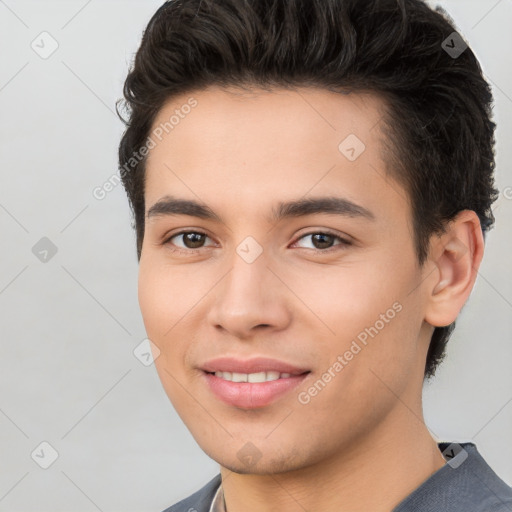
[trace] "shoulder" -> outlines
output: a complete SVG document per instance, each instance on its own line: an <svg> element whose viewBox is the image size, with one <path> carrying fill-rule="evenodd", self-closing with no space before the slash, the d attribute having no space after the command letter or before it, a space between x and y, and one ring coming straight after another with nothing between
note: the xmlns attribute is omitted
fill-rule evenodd
<svg viewBox="0 0 512 512"><path fill-rule="evenodd" d="M166 509L162 512L209 512L210 506L217 489L221 483L221 475L219 473L203 487L188 497Z"/></svg>
<svg viewBox="0 0 512 512"><path fill-rule="evenodd" d="M512 488L503 481L491 468L480 454L473 443L439 443L439 447L447 459L447 463L435 473L394 509L394 512L429 512L441 510L448 512L512 512Z"/></svg>
<svg viewBox="0 0 512 512"><path fill-rule="evenodd" d="M485 512L512 512L512 488L497 475L478 451L474 443L452 443L462 451L460 461L454 464L448 463L446 480L449 485L453 484L453 489L456 493L458 504L463 503L466 511ZM449 450L450 444L444 443L445 450Z"/></svg>

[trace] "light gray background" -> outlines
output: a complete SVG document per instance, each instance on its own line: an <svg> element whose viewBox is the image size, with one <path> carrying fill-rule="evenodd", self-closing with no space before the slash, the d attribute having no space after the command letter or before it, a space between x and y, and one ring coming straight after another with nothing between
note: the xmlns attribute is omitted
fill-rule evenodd
<svg viewBox="0 0 512 512"><path fill-rule="evenodd" d="M122 84L144 27L161 1L97 0L28 1L0 0L0 316L0 511L159 511L197 489L218 472L218 465L201 452L167 399L153 366L145 367L132 353L146 336L137 301L137 262L130 214L122 185L115 188L100 202L91 192L116 173L117 147L123 128L114 111L115 101L121 97ZM426 424L443 440L472 441L503 480L512 485L512 272L510 267L512 204L512 97L511 50L512 0L435 2L446 7L482 62L484 71L494 88L498 129L497 185L502 193L494 209L498 224L487 239L486 255L475 288L451 340L448 357L434 382L425 387ZM44 440L60 454L56 461L45 471L30 456ZM30 46L46 30L60 45L53 55L44 60ZM46 236L59 248L57 254L44 264L32 252L33 245ZM38 452L40 461L49 456L48 449Z"/></svg>

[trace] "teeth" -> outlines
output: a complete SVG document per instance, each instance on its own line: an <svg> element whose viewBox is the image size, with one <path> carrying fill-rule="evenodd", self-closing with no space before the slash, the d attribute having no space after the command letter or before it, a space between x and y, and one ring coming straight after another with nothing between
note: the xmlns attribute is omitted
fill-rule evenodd
<svg viewBox="0 0 512 512"><path fill-rule="evenodd" d="M231 380L234 382L247 382L247 374L245 374L233 372L230 380Z"/></svg>
<svg viewBox="0 0 512 512"><path fill-rule="evenodd" d="M254 373L248 374L232 372L215 372L215 376L222 378L229 381L236 382L241 382L258 383L276 380L280 378L288 378L292 375L289 373L282 373L275 371L271 371Z"/></svg>
<svg viewBox="0 0 512 512"><path fill-rule="evenodd" d="M268 381L276 380L280 378L280 373L276 371L269 371L264 373L266 374L265 380Z"/></svg>
<svg viewBox="0 0 512 512"><path fill-rule="evenodd" d="M247 374L247 381L252 383L259 382L265 382L266 380L270 380L269 376L267 376L266 372L261 372L257 373ZM279 378L279 374L278 372L277 378Z"/></svg>

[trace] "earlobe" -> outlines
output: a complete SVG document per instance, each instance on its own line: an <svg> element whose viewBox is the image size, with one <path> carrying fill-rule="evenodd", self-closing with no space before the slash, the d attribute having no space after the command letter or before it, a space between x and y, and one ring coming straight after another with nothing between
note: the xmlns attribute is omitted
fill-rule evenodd
<svg viewBox="0 0 512 512"><path fill-rule="evenodd" d="M434 241L431 256L438 272L432 272L433 282L429 279L428 302L425 317L426 321L432 325L438 327L447 326L455 320L471 293L483 255L484 243L479 220L475 212L464 209L448 226L446 232Z"/></svg>

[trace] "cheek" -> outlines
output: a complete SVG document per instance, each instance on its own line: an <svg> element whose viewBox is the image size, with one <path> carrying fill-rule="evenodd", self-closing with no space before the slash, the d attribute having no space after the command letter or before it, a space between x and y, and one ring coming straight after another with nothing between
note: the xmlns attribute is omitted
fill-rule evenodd
<svg viewBox="0 0 512 512"><path fill-rule="evenodd" d="M139 305L148 337L164 352L169 345L168 340L172 339L173 327L185 313L183 309L186 302L185 295L187 288L183 288L182 283L176 282L173 276L177 272L172 272L155 259L146 255L141 258L139 266L138 285L138 299Z"/></svg>
<svg viewBox="0 0 512 512"><path fill-rule="evenodd" d="M354 428L355 421L359 431L364 431L383 418L397 403L398 397L403 396L417 367L418 352L414 338L417 334L408 314L407 305L401 303L402 310L388 314L388 324L378 316L381 312L385 314L386 309L373 305L373 312L361 307L357 317L348 317L344 320L341 315L335 327L338 337L332 341L323 340L324 346L322 350L329 355L317 377L323 382L328 382L325 387L319 382L317 389L323 389L309 406L318 411L328 411L335 419L340 436ZM335 377L331 378L328 374L330 368ZM343 368L335 366L337 361Z"/></svg>
<svg viewBox="0 0 512 512"><path fill-rule="evenodd" d="M417 339L422 322L421 307L418 294L410 293L419 278L413 264L392 265L383 257L367 264L333 270L328 274L308 275L295 290L318 316L308 315L325 335L317 337L317 344L322 346L319 350L327 356L324 362L328 367L336 362L338 355L348 362L342 371L347 380L360 382L356 385L362 391L365 386L380 386L371 370L392 382L401 380L416 363L418 355Z"/></svg>
<svg viewBox="0 0 512 512"><path fill-rule="evenodd" d="M150 338L152 334L162 330L162 326L159 325L163 318L163 309L166 309L166 304L168 297L164 294L165 284L162 279L158 279L159 273L155 266L146 258L142 257L139 265L138 288L138 299L141 312L147 332Z"/></svg>
<svg viewBox="0 0 512 512"><path fill-rule="evenodd" d="M180 343L178 323L185 313L183 291L182 284L173 279L173 273L154 258L150 258L147 254L140 259L138 282L138 300L147 336L158 348L159 354L154 363L161 382L170 400L177 409L183 406L182 402L187 400L182 394L182 388L179 383L186 381L183 372L183 362L185 347L184 343Z"/></svg>
<svg viewBox="0 0 512 512"><path fill-rule="evenodd" d="M396 311L392 306L398 301L403 303L404 297L403 290L408 287L403 283L408 279L405 275L394 273L391 265L373 260L365 263L360 261L349 265L342 264L336 267L310 267L307 272L293 268L285 277L285 281L293 283L293 293L302 301L295 301L300 308L307 306L309 311L305 317L317 323L321 333L325 333L330 338L342 340L350 338L379 321L380 315L388 313L389 317L394 318Z"/></svg>
<svg viewBox="0 0 512 512"><path fill-rule="evenodd" d="M158 330L161 322L165 322L166 326L165 333L173 323L185 313L188 304L194 297L194 291L197 287L197 280L187 278L187 271L181 266L171 266L165 263L165 259L158 255L152 255L149 250L143 254L139 263L138 286L138 301L144 320L148 319L150 328Z"/></svg>
<svg viewBox="0 0 512 512"><path fill-rule="evenodd" d="M195 332L191 331L191 326L197 328L201 319L195 318L199 315L201 298L205 296L208 290L209 279L200 279L197 272L184 266L171 266L160 258L147 254L140 259L138 282L138 297L139 305L148 338L160 349L160 355L155 362L161 378L166 376L160 371L164 368L173 373L181 373L186 366L185 359L190 348Z"/></svg>

